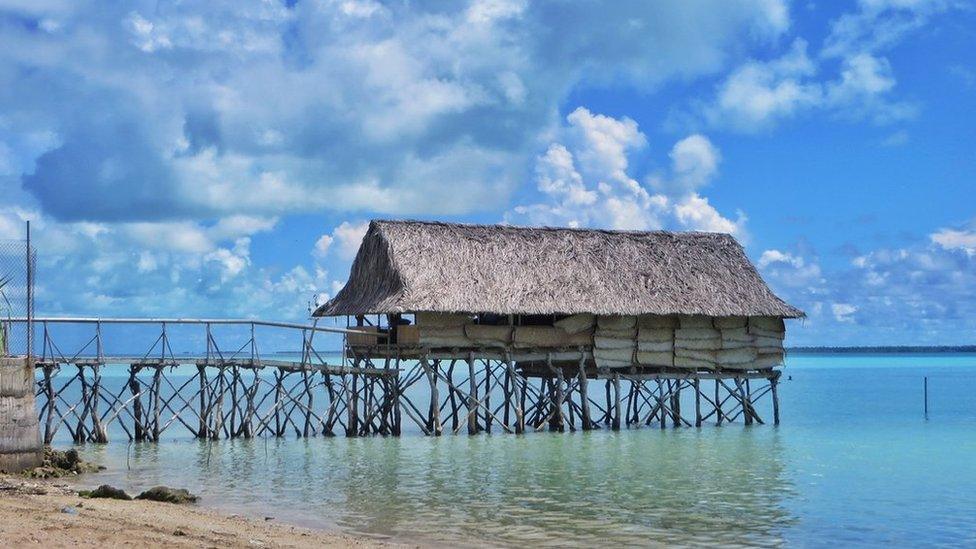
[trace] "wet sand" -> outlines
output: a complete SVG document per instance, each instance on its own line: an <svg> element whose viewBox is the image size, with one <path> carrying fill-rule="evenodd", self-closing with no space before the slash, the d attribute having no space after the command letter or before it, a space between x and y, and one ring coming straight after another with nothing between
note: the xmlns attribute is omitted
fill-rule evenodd
<svg viewBox="0 0 976 549"><path fill-rule="evenodd" d="M227 515L193 506L146 501L131 501L81 498L73 488L65 482L27 479L11 476L0 476L0 546L19 547L34 545L42 547L75 547L79 546L128 547L164 546L179 547L403 547L379 540L349 536L339 533L307 529L234 515Z"/></svg>

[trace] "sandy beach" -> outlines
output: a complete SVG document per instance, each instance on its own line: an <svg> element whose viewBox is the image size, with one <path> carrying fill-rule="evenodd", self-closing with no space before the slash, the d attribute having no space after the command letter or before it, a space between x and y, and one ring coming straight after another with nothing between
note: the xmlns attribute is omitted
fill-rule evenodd
<svg viewBox="0 0 976 549"><path fill-rule="evenodd" d="M81 498L70 484L60 481L33 480L10 476L0 476L0 545L11 547L34 545L45 547L74 547L78 546L127 547L165 546L178 547L392 547L396 545L365 538L358 538L337 533L307 529L233 515L226 515L194 506L145 501L131 501Z"/></svg>

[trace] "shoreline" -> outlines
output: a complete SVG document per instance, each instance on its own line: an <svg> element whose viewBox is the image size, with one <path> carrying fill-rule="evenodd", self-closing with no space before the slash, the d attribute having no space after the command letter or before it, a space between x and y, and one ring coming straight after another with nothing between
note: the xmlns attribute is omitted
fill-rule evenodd
<svg viewBox="0 0 976 549"><path fill-rule="evenodd" d="M91 499L79 497L75 485L62 479L42 480L0 474L0 540L4 546L21 546L33 543L43 547L74 547L84 545L145 547L162 545L176 547L365 547L405 547L402 544L330 531L300 527L269 520L261 520L242 515L230 514L198 506L134 500Z"/></svg>

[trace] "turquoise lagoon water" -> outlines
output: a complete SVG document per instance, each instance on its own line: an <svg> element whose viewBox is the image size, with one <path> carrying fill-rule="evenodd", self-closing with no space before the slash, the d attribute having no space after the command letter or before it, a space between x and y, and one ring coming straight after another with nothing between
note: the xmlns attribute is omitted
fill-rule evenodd
<svg viewBox="0 0 976 549"><path fill-rule="evenodd" d="M974 546L976 535L976 355L905 355L791 355L781 383L782 423L779 427L757 425L556 434L453 436L350 439L340 438L234 440L211 443L188 440L128 445L123 442L83 447L86 457L103 463L109 470L84 480L91 485L107 482L135 491L157 484L184 486L202 496L202 505L297 524L397 540L455 546L682 545L802 546ZM923 415L922 376L929 377L929 415Z"/></svg>

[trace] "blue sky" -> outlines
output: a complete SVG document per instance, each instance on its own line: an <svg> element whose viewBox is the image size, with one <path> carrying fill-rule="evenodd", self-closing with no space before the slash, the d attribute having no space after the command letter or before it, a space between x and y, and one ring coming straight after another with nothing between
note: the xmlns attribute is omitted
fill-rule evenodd
<svg viewBox="0 0 976 549"><path fill-rule="evenodd" d="M976 324L976 6L969 2L934 0L646 2L475 0L465 2L277 1L119 3L5 0L0 9L0 238L19 238L24 220L33 220L39 252L37 307L41 313L79 315L165 315L302 319L310 301L326 299L342 285L367 219L379 217L619 228L723 231L736 234L775 291L810 314L790 331L790 344L973 344Z"/></svg>

